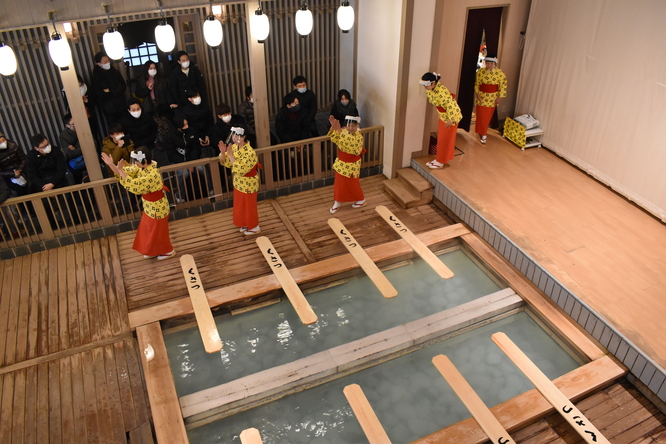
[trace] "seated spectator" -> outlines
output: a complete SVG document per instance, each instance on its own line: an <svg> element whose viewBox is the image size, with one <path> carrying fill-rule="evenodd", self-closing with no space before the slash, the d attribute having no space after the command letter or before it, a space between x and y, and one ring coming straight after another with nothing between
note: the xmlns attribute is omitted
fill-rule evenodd
<svg viewBox="0 0 666 444"><path fill-rule="evenodd" d="M109 130L109 136L104 139L102 145L102 152L105 153L113 158L114 164L117 164L120 159L124 159L126 163L131 164L130 154L134 151L134 145L128 136L125 135L122 125L118 124L113 124ZM112 173L107 171L107 177L113 177Z"/></svg>
<svg viewBox="0 0 666 444"><path fill-rule="evenodd" d="M210 138L209 136L210 130L213 125L213 119L211 111L208 105L202 103L202 99L199 92L194 89L189 92L188 103L183 107L177 109L176 114L187 120L190 130L194 133L195 137L202 148L202 153L205 152L207 157L212 157L216 154L210 152Z"/></svg>
<svg viewBox="0 0 666 444"><path fill-rule="evenodd" d="M134 146L144 146L150 149L154 148L155 144L155 140L157 133L157 125L151 115L142 111L141 102L135 98L130 98L127 103L127 111L120 117L119 122L124 130L127 137L133 142Z"/></svg>
<svg viewBox="0 0 666 444"><path fill-rule="evenodd" d="M298 99L295 95L291 94L283 97L283 106L279 111L276 117L275 122L276 133L281 143L286 143L306 139L310 137L310 126L307 119L309 118L306 110L302 109Z"/></svg>
<svg viewBox="0 0 666 444"><path fill-rule="evenodd" d="M256 141L256 135L254 111L254 103L252 91L252 86L246 86L245 93L246 99L243 101L238 110L238 114L245 120L245 124L247 139L253 147L257 148ZM232 125L236 127L240 125Z"/></svg>
<svg viewBox="0 0 666 444"><path fill-rule="evenodd" d="M30 139L33 149L29 151L26 157L26 164L27 176L32 188L33 192L47 191L63 187L68 186L68 182L66 177L67 169L67 163L59 148L53 149L48 139L42 134L35 134Z"/></svg>
<svg viewBox="0 0 666 444"><path fill-rule="evenodd" d="M86 174L86 168L84 160L72 116L68 113L63 118L65 125L65 127L60 134L59 138L63 154L68 163L69 169L73 176L76 183L81 183L83 178Z"/></svg>
<svg viewBox="0 0 666 444"><path fill-rule="evenodd" d="M180 163L187 161L195 160L201 158L201 146L198 141L194 132L189 126L187 119L180 117L175 117L173 121L173 125L164 142L164 148L171 164Z"/></svg>
<svg viewBox="0 0 666 444"><path fill-rule="evenodd" d="M294 88L294 90L286 96L291 95L297 97L299 101L302 110L306 115L305 119L309 126L310 132L310 137L316 137L319 135L316 127L316 114L318 109L317 106L317 99L315 93L307 88L307 81L305 77L301 75L297 75L292 81Z"/></svg>
<svg viewBox="0 0 666 444"><path fill-rule="evenodd" d="M230 106L225 103L217 105L216 110L217 120L211 131L211 146L212 146L219 150L221 141L225 146L230 143L231 127L245 127L245 121L243 117L237 114L232 114Z"/></svg>
<svg viewBox="0 0 666 444"><path fill-rule="evenodd" d="M167 96L167 100L171 108L176 108L187 105L190 91L194 89L198 91L202 96L203 102L207 104L206 88L203 76L197 66L191 64L188 54L184 51L179 51L176 55L177 66L172 69L169 75Z"/></svg>
<svg viewBox="0 0 666 444"><path fill-rule="evenodd" d="M0 171L3 181L16 196L22 196L29 193L28 184L25 175L26 157L23 151L15 142L8 140L2 132L0 132Z"/></svg>
<svg viewBox="0 0 666 444"><path fill-rule="evenodd" d="M340 124L341 126L345 126L345 116L349 115L354 116L358 116L358 109L348 90L342 89L337 94L337 99L333 104L330 113Z"/></svg>

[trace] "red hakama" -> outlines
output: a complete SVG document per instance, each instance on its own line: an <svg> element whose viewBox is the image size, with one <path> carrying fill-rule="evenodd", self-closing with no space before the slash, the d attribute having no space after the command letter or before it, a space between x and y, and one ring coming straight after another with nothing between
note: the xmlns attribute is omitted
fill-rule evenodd
<svg viewBox="0 0 666 444"><path fill-rule="evenodd" d="M257 198L257 192L251 193L244 193L234 188L233 215L233 222L236 227L246 227L251 229L259 225L258 219ZM253 177L257 175L257 168L262 166L257 163L248 173L243 176L248 177Z"/></svg>
<svg viewBox="0 0 666 444"><path fill-rule="evenodd" d="M144 212L139 224L132 248L141 254L154 257L155 256L164 255L173 251L173 247L170 242L168 220L168 216L160 219L153 219ZM142 197L146 200L152 202L156 202L164 197L164 192L162 189L154 192L143 194Z"/></svg>
<svg viewBox="0 0 666 444"><path fill-rule="evenodd" d="M482 136L486 136L489 125L496 108L497 107L491 107L481 106L477 104L476 107L476 117L475 132ZM496 93L499 89L499 85L482 84L478 87L480 91L486 93Z"/></svg>
<svg viewBox="0 0 666 444"><path fill-rule="evenodd" d="M436 155L436 161L443 164L446 164L454 158L456 136L458 127L458 123L454 124L447 128L445 122L440 119L438 121L438 131Z"/></svg>
<svg viewBox="0 0 666 444"><path fill-rule="evenodd" d="M338 202L355 202L364 200L364 194L360 185L360 177L350 178L352 177L347 177L335 171L334 188L334 200ZM361 156L357 156L352 154L347 153L338 148L338 158L342 161L348 163L354 163L361 159ZM364 148L360 154L364 154L366 151Z"/></svg>

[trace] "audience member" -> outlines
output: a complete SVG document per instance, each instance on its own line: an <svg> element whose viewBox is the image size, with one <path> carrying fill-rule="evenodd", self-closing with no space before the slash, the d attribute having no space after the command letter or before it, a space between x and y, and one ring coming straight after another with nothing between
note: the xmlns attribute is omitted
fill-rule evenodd
<svg viewBox="0 0 666 444"><path fill-rule="evenodd" d="M311 137L316 137L319 135L316 127L316 121L315 121L317 110L317 99L315 93L311 90L307 88L307 81L305 77L301 75L297 75L292 81L294 89L290 94L298 98L301 108L306 115L305 119L309 126L310 134Z"/></svg>
<svg viewBox="0 0 666 444"><path fill-rule="evenodd" d="M96 65L93 70L92 75L92 86L94 95L98 100L101 108L107 119L107 124L117 123L119 118L125 110L125 93L127 86L125 81L119 71L114 68L110 59L104 52L100 52L95 55Z"/></svg>
<svg viewBox="0 0 666 444"><path fill-rule="evenodd" d="M138 98L143 99L142 106L143 112L157 117L168 113L169 107L167 103L166 90L168 84L167 77L158 71L156 63L150 60L143 64L142 72L137 78L137 85L135 94Z"/></svg>
<svg viewBox="0 0 666 444"><path fill-rule="evenodd" d="M179 116L174 118L172 127L164 141L164 147L169 160L172 164L199 159L201 156L201 146L193 129L190 128L187 119Z"/></svg>
<svg viewBox="0 0 666 444"><path fill-rule="evenodd" d="M81 148L76 131L75 125L71 114L67 113L63 118L65 127L61 132L59 137L61 148L76 183L81 183L83 178L85 175L86 167Z"/></svg>
<svg viewBox="0 0 666 444"><path fill-rule="evenodd" d="M199 92L193 89L189 91L188 104L177 110L176 114L181 116L187 120L189 128L191 129L202 148L202 153L207 154L203 157L213 157L215 154L209 149L210 145L210 131L213 124L213 119L211 111L207 104L202 103L202 99Z"/></svg>
<svg viewBox="0 0 666 444"><path fill-rule="evenodd" d="M65 158L57 147L54 151L49 141L43 134L35 134L30 139L33 149L29 151L26 157L26 168L28 179L31 185L33 192L47 191L63 187L68 186L68 182L66 177L67 169L67 164Z"/></svg>
<svg viewBox="0 0 666 444"><path fill-rule="evenodd" d="M154 148L157 131L157 125L150 114L143 112L141 102L137 99L133 97L127 101L127 111L121 117L119 121L126 134L137 148L139 146L144 146L150 149Z"/></svg>
<svg viewBox="0 0 666 444"><path fill-rule="evenodd" d="M29 193L28 184L24 174L26 165L26 157L22 149L14 142L6 138L4 134L0 131L0 170L3 180L12 192L18 196L22 196Z"/></svg>
<svg viewBox="0 0 666 444"><path fill-rule="evenodd" d="M245 120L246 135L248 140L253 147L257 148L256 139L256 134L254 110L254 102L252 90L252 86L246 86L245 93L246 98L239 107L238 114ZM236 127L240 125L232 125Z"/></svg>
<svg viewBox="0 0 666 444"><path fill-rule="evenodd" d="M283 106L279 111L275 121L275 127L277 135L281 143L286 143L306 139L310 137L310 126L307 120L309 115L306 110L301 107L298 97L294 94L290 94L283 98Z"/></svg>
<svg viewBox="0 0 666 444"><path fill-rule="evenodd" d="M196 65L191 65L188 54L184 51L179 51L176 55L176 60L179 64L173 68L169 76L169 86L168 100L171 108L175 108L187 105L190 91L193 89L197 90L201 95L204 103L207 103L206 90L205 84L203 76Z"/></svg>
<svg viewBox="0 0 666 444"><path fill-rule="evenodd" d="M245 121L243 117L237 114L232 114L230 106L224 102L216 106L216 112L217 120L211 130L211 145L217 149L220 147L220 142L226 146L230 142L231 130L232 127L245 127ZM250 140L248 136L248 141Z"/></svg>
<svg viewBox="0 0 666 444"><path fill-rule="evenodd" d="M356 116L358 115L358 110L356 104L352 98L350 93L345 89L341 89L337 94L337 99L333 104L330 113L331 117L332 116L338 121L341 126L345 124L345 116L349 115Z"/></svg>
<svg viewBox="0 0 666 444"><path fill-rule="evenodd" d="M87 85L81 76L77 75L80 95L85 107L89 125L96 145L96 148L99 152L98 139L98 127L95 109L96 102ZM71 113L69 102L63 87L62 94L65 105L69 113Z"/></svg>
<svg viewBox="0 0 666 444"><path fill-rule="evenodd" d="M109 129L109 136L103 140L102 151L113 159L114 164L117 164L122 158L129 164L131 159L130 156L134 149L134 145L128 136L125 135L122 125L118 124L113 124ZM107 170L107 176L111 177L112 173Z"/></svg>

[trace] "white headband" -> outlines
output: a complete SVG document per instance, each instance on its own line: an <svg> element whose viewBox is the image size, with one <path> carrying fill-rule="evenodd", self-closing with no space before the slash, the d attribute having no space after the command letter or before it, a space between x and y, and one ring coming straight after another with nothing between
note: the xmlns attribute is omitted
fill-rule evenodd
<svg viewBox="0 0 666 444"><path fill-rule="evenodd" d="M360 124L361 120L362 119L358 116L351 116L347 115L346 117L345 115L345 120L354 121Z"/></svg>
<svg viewBox="0 0 666 444"><path fill-rule="evenodd" d="M134 151L130 154L131 158L132 158L141 163L143 163L143 160L146 159L146 154L141 151Z"/></svg>
<svg viewBox="0 0 666 444"><path fill-rule="evenodd" d="M434 81L424 80L419 80L419 83L424 86L430 86L433 82ZM441 75L437 73L433 72L431 73L437 77L435 78L441 78ZM436 83L436 80L435 81Z"/></svg>
<svg viewBox="0 0 666 444"><path fill-rule="evenodd" d="M232 127L230 131L238 135L244 135L244 129L240 127Z"/></svg>
<svg viewBox="0 0 666 444"><path fill-rule="evenodd" d="M497 63L497 58L495 57L486 57L484 60L487 62L492 62Z"/></svg>

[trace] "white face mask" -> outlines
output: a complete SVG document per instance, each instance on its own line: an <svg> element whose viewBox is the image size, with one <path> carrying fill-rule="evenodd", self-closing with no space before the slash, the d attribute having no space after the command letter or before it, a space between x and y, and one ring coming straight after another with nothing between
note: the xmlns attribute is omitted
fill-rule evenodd
<svg viewBox="0 0 666 444"><path fill-rule="evenodd" d="M6 149L7 147L7 141L3 141L5 142L0 143L0 149Z"/></svg>
<svg viewBox="0 0 666 444"><path fill-rule="evenodd" d="M249 100L250 101L248 102L253 104L254 102L254 100L252 96Z"/></svg>
<svg viewBox="0 0 666 444"><path fill-rule="evenodd" d="M120 141L123 137L124 139L124 134L119 134L115 136L116 141Z"/></svg>
<svg viewBox="0 0 666 444"><path fill-rule="evenodd" d="M105 70L109 70L111 66L110 62L105 64L100 64L101 68Z"/></svg>
<svg viewBox="0 0 666 444"><path fill-rule="evenodd" d="M157 74L157 70L155 69L149 69L148 72L149 76L155 76Z"/></svg>
<svg viewBox="0 0 666 444"><path fill-rule="evenodd" d="M297 88L297 91L300 93L305 93L307 90L307 88Z"/></svg>
<svg viewBox="0 0 666 444"><path fill-rule="evenodd" d="M190 68L189 67L190 65L190 61L189 60L181 63L181 68L184 69Z"/></svg>
<svg viewBox="0 0 666 444"><path fill-rule="evenodd" d="M49 143L46 147L42 148L42 152L43 154L47 154L51 152L51 146Z"/></svg>
<svg viewBox="0 0 666 444"><path fill-rule="evenodd" d="M342 100L340 101L341 105L346 106L349 104L349 100Z"/></svg>
<svg viewBox="0 0 666 444"><path fill-rule="evenodd" d="M138 110L140 111L130 111L130 114L135 118L139 118L141 116L142 110Z"/></svg>
<svg viewBox="0 0 666 444"><path fill-rule="evenodd" d="M225 123L229 123L231 120L231 115L224 115L222 118L222 119Z"/></svg>
<svg viewBox="0 0 666 444"><path fill-rule="evenodd" d="M87 86L86 84L82 84L84 85L80 86L80 92L82 96L85 96L87 92Z"/></svg>
<svg viewBox="0 0 666 444"><path fill-rule="evenodd" d="M192 103L195 105L200 105L202 100L201 97L195 97L194 99L193 97Z"/></svg>

